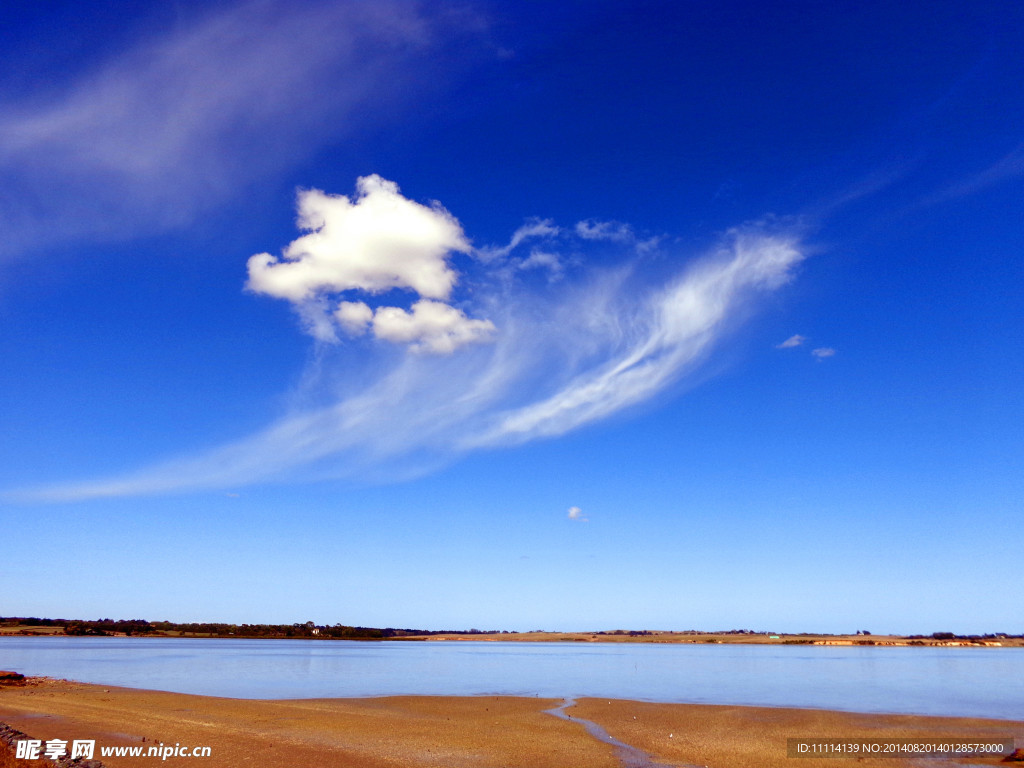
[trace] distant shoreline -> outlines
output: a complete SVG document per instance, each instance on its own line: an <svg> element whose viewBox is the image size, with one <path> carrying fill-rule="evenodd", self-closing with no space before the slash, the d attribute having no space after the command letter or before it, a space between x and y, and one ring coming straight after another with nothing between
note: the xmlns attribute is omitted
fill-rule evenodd
<svg viewBox="0 0 1024 768"><path fill-rule="evenodd" d="M332 628L300 625L295 633L248 633L243 626L233 630L202 632L154 629L147 631L86 630L70 631L66 626L20 625L0 625L0 637L51 636L83 636L224 639L268 639L347 640L405 642L595 642L619 643L718 644L915 647L1024 647L1024 636L999 633L980 635L958 635L951 633L934 633L930 635L898 635L795 633L767 633L744 631L712 632L682 631L619 630L595 632L454 632L418 633L414 630L377 630L361 628L349 635L330 635Z"/></svg>
<svg viewBox="0 0 1024 768"><path fill-rule="evenodd" d="M675 644L747 644L770 645L862 646L957 647L1024 647L1024 637L996 636L975 639L969 636L936 637L926 636L868 635L788 634L709 632L689 632L647 631L643 632L605 633L523 633L467 635L438 634L429 636L401 638L406 640L455 641L568 642L660 643Z"/></svg>

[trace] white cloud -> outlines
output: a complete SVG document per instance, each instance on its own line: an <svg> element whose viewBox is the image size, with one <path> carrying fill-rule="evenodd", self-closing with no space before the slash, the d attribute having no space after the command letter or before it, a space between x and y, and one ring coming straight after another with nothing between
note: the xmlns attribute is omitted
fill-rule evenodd
<svg viewBox="0 0 1024 768"><path fill-rule="evenodd" d="M374 175L358 179L355 199L308 189L298 194L299 227L310 232L289 244L280 260L266 252L248 259L248 290L288 300L297 308L306 330L319 341L336 342L338 328L350 336L363 335L370 326L376 338L410 345L415 352L449 353L462 344L487 340L496 328L490 320L469 319L463 312L439 300L448 299L459 277L448 261L452 252L470 253L471 248L459 222L437 202L429 207L404 198L396 184ZM331 309L336 296L357 292L378 294L395 289L410 291L420 297L408 311L393 305L372 309L366 302L343 300Z"/></svg>
<svg viewBox="0 0 1024 768"><path fill-rule="evenodd" d="M814 357L820 360L834 356L836 353L836 349L824 347L822 348L817 348L812 350L811 353Z"/></svg>
<svg viewBox="0 0 1024 768"><path fill-rule="evenodd" d="M793 348L802 345L807 339L803 335L795 334L776 346L777 349L784 349Z"/></svg>
<svg viewBox="0 0 1024 768"><path fill-rule="evenodd" d="M499 247L493 246L481 248L476 251L477 257L486 264L506 257L515 249L527 239L546 238L555 237L561 233L561 229L555 225L552 219L530 218L514 232L507 245Z"/></svg>
<svg viewBox="0 0 1024 768"><path fill-rule="evenodd" d="M413 304L411 313L397 307L380 307L373 316L373 331L377 338L399 343L410 343L412 351L427 351L437 353L451 353L458 347L468 343L486 341L490 339L495 331L495 326L491 321L470 319L460 310L441 302L423 299Z"/></svg>
<svg viewBox="0 0 1024 768"><path fill-rule="evenodd" d="M368 305L362 302L355 302L341 301L334 313L337 320L346 333L353 336L364 334L369 324L373 318L374 312Z"/></svg>
<svg viewBox="0 0 1024 768"><path fill-rule="evenodd" d="M298 0L244 0L193 16L178 15L174 30L141 36L114 57L90 50L81 60L99 63L84 71L45 73L46 87L19 101L7 99L0 114L0 203L1 257L81 237L108 240L179 226L259 180L309 156L449 81L456 67L465 68L484 52L483 46L459 45L460 57L437 56L450 43L481 37L482 23L469 13L409 0ZM57 37L38 44L60 45Z"/></svg>
<svg viewBox="0 0 1024 768"><path fill-rule="evenodd" d="M603 240L619 242L631 242L634 238L632 228L622 222L586 220L577 223L575 229L577 236L589 240Z"/></svg>
<svg viewBox="0 0 1024 768"><path fill-rule="evenodd" d="M393 479L423 473L474 450L555 437L616 414L679 386L720 340L753 312L759 295L785 284L804 254L795 234L752 227L729 232L720 244L665 284L650 286L627 262L615 270L590 270L533 292L503 278L475 285L474 306L484 307L492 322L471 319L457 309L434 299L420 298L408 309L380 306L368 320L368 303L352 300L347 307L320 307L320 314L340 328L343 321L385 340L409 344L421 352L445 352L463 344L458 354L382 354L373 345L324 347L307 378L300 402L329 402L321 407L300 406L256 434L200 454L145 468L128 476L37 492L35 498L68 499L161 493L186 489L235 488L258 482L334 477ZM355 367L364 373L349 388L331 371ZM489 344L468 344L486 338Z"/></svg>
<svg viewBox="0 0 1024 768"><path fill-rule="evenodd" d="M583 512L581 508L577 506L573 506L568 509L567 518L573 521L588 522L587 518L583 516Z"/></svg>
<svg viewBox="0 0 1024 768"><path fill-rule="evenodd" d="M535 218L530 220L515 231L508 246L509 250L513 249L528 238L549 237L559 234L560 230L551 219L543 219Z"/></svg>
<svg viewBox="0 0 1024 768"><path fill-rule="evenodd" d="M288 245L281 260L266 253L254 255L248 261L248 289L298 303L323 294L354 290L379 293L395 288L409 289L427 298L447 299L458 277L446 260L451 251L469 253L470 247L459 224L452 215L438 205L428 207L404 198L395 184L373 174L357 180L357 195L354 201L343 195L329 195L317 190L300 191L298 198L299 227L310 232Z"/></svg>
<svg viewBox="0 0 1024 768"><path fill-rule="evenodd" d="M517 265L518 269L523 270L544 269L548 270L553 278L561 275L564 270L564 266L559 255L560 254L534 249L527 259L520 261Z"/></svg>
<svg viewBox="0 0 1024 768"><path fill-rule="evenodd" d="M610 352L602 362L580 373L552 395L500 415L491 429L467 442L467 446L519 442L558 435L607 416L661 392L707 351L752 291L776 288L789 280L791 267L803 258L795 238L737 231L730 234L730 243L717 251L710 259L700 262L666 289L648 297L633 320L629 345Z"/></svg>

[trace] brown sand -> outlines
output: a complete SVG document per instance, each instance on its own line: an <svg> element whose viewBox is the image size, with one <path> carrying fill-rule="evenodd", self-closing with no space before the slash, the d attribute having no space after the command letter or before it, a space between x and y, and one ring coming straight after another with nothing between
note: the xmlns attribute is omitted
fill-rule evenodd
<svg viewBox="0 0 1024 768"><path fill-rule="evenodd" d="M576 716L600 723L611 736L670 763L674 762L727 768L856 768L860 766L922 766L921 761L890 759L840 759L788 758L787 738L913 739L1015 738L1017 746L1024 746L1024 722L982 719L848 713L825 710L707 705L659 704L627 701L583 699L570 711ZM962 762L982 765L999 763L999 759L970 759ZM959 761L945 760L939 764L953 766Z"/></svg>
<svg viewBox="0 0 1024 768"><path fill-rule="evenodd" d="M96 739L98 746L169 744L212 747L210 758L99 757L106 766L255 766L281 768L296 766L389 767L616 768L621 765L614 748L591 735L578 723L559 719L543 712L561 702L534 698L496 697L402 697L271 701L216 698L35 679L23 687L0 687L0 720L39 739ZM922 766L921 761L792 759L786 756L786 737L918 738L923 737L1012 737L1024 745L1024 723L994 720L866 715L813 710L645 703L584 699L567 711L575 718L586 718L600 724L615 738L646 751L662 764L709 766L713 768L854 768L858 766ZM976 764L997 764L998 760L971 760Z"/></svg>
<svg viewBox="0 0 1024 768"><path fill-rule="evenodd" d="M97 750L96 757L109 767L150 765L267 766L328 766L368 768L403 766L532 766L558 768L616 768L614 749L589 737L581 726L544 714L543 710L558 705L558 701L507 697L404 697L269 701L218 698L100 686L61 681L44 681L20 688L0 688L0 719L37 738L96 739L98 745L148 745L155 743L211 746L212 758L101 758Z"/></svg>

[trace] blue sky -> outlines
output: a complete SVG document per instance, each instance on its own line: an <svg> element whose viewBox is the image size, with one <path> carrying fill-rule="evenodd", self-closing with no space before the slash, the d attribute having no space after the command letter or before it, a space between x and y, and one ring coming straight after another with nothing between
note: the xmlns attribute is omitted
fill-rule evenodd
<svg viewBox="0 0 1024 768"><path fill-rule="evenodd" d="M1022 522L1022 281L1024 162L1024 11L1010 3L713 3L299 3L116 3L23 5L6 12L7 43L0 58L0 520L13 539L0 565L1 614L498 629L725 629L1024 632L1024 592L1005 572Z"/></svg>

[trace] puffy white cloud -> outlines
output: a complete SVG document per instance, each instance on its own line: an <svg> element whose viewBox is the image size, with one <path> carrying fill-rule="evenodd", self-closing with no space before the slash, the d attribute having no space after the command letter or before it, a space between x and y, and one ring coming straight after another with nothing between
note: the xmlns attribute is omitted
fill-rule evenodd
<svg viewBox="0 0 1024 768"><path fill-rule="evenodd" d="M572 506L568 509L567 518L573 521L584 522L588 522L587 518L583 516L583 512L581 508L577 506Z"/></svg>
<svg viewBox="0 0 1024 768"><path fill-rule="evenodd" d="M423 299L412 304L412 313L397 307L380 307L373 316L373 331L377 338L400 343L410 343L412 351L427 351L437 353L450 353L464 344L489 340L495 331L495 326L491 321L470 319L462 311L442 302Z"/></svg>
<svg viewBox="0 0 1024 768"><path fill-rule="evenodd" d="M817 348L811 351L811 354L820 361L826 358L832 357L836 354L836 350L832 348L825 347L821 348Z"/></svg>
<svg viewBox="0 0 1024 768"><path fill-rule="evenodd" d="M337 342L337 328L351 336L363 335L371 327L375 338L397 343L407 343L416 352L450 353L463 344L488 340L496 328L491 321L468 318L464 312L442 301L449 298L459 276L448 261L452 252L468 253L472 250L459 222L437 202L429 207L403 197L395 183L374 174L357 180L357 194L353 199L316 190L301 191L298 200L298 225L309 233L290 243L280 260L267 253L257 254L248 259L248 290L292 301L307 332L322 342ZM392 305L372 308L364 301L340 300L332 312L330 306L335 296L356 292L377 294L400 288L420 296L409 311Z"/></svg>
<svg viewBox="0 0 1024 768"><path fill-rule="evenodd" d="M457 220L439 205L428 207L404 198L395 184L376 175L358 178L356 199L352 200L343 195L330 195L318 190L304 190L298 196L298 225L310 233L294 241L284 250L283 260L266 253L254 255L248 260L249 286L251 290L299 303L321 294L357 290L379 293L395 288L409 289L427 298L447 299L458 277L446 260L451 251L469 253L470 246Z"/></svg>
<svg viewBox="0 0 1024 768"><path fill-rule="evenodd" d="M778 349L782 349L793 348L801 345L806 341L806 337L796 334L775 346Z"/></svg>

